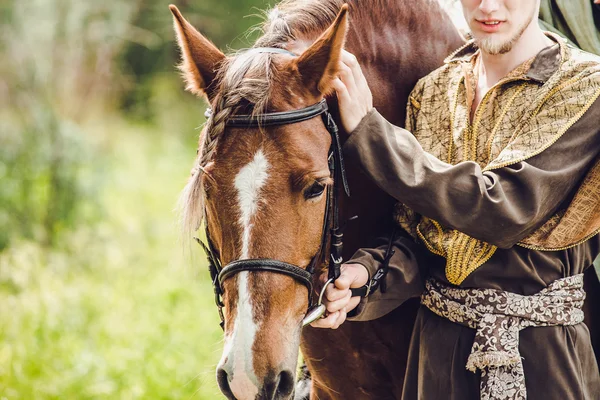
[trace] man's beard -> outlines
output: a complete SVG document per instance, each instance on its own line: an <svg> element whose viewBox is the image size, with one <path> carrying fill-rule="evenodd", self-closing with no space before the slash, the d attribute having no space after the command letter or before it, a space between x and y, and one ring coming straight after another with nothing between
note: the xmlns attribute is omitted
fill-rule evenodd
<svg viewBox="0 0 600 400"><path fill-rule="evenodd" d="M510 39L506 41L502 41L493 37L490 37L482 39L476 39L476 44L482 51L491 55L496 55L508 53L513 47L516 42L518 41L533 19L534 13L532 13L528 21L521 26L516 34Z"/></svg>

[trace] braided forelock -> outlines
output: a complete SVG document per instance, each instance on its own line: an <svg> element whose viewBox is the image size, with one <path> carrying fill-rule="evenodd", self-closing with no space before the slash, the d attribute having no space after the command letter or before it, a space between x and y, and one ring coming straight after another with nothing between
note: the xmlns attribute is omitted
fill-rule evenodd
<svg viewBox="0 0 600 400"><path fill-rule="evenodd" d="M204 216L205 197L204 184L205 177L211 178L206 171L214 159L219 142L225 131L227 120L234 114L248 112L247 106L251 106L252 115L264 114L269 103L271 80L274 67L271 54L248 51L243 51L229 57L222 65L217 76L218 88L217 93L212 103L212 111L200 136L198 153L191 177L183 191L179 202L180 216L184 237L188 237L199 228Z"/></svg>
<svg viewBox="0 0 600 400"><path fill-rule="evenodd" d="M219 138L223 135L227 119L245 106L251 105L253 115L264 113L268 104L270 93L270 80L273 68L271 55L267 53L254 53L250 51L243 51L232 57L228 61L219 72L218 78L220 83L218 93L214 101L211 115L207 122L206 132L200 153L199 165L205 165L213 159Z"/></svg>

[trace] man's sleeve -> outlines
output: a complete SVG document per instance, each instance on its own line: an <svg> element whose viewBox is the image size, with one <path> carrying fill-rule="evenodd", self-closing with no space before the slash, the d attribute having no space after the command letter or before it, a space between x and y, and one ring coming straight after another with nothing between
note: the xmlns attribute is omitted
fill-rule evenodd
<svg viewBox="0 0 600 400"><path fill-rule="evenodd" d="M366 321L376 319L383 316L402 304L408 299L418 297L423 293L424 286L419 266L424 264L422 258L427 250L418 244L398 227L391 248L395 251L389 262L389 268L386 278L387 289L384 293L379 289L362 299L356 309L348 316L348 320L355 321ZM347 263L356 263L365 266L371 278L382 265L389 244L390 236L376 238L372 247L359 249Z"/></svg>
<svg viewBox="0 0 600 400"><path fill-rule="evenodd" d="M424 151L413 135L406 130L391 125L374 109L361 121L344 146L347 162L358 162L363 170L386 192L418 213L438 221L443 225L502 248L510 248L543 224L573 192L598 155L600 147L600 99L596 101L589 110L551 146L539 154L528 159L502 168L484 172L477 162L467 161L452 165L444 162Z"/></svg>

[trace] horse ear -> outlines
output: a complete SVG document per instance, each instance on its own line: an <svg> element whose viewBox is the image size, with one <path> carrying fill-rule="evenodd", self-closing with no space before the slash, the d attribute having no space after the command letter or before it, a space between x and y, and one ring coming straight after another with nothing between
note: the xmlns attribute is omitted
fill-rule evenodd
<svg viewBox="0 0 600 400"><path fill-rule="evenodd" d="M296 63L302 79L309 89L315 91L320 94L327 95L332 89L331 84L336 77L338 72L338 64L341 58L342 49L344 45L348 22L348 17L347 15L348 7L345 3L341 8L335 20L329 28L297 59Z"/></svg>
<svg viewBox="0 0 600 400"><path fill-rule="evenodd" d="M195 29L182 15L176 6L170 4L169 8L173 15L174 19L174 25L178 42L182 55L182 62L179 67L183 74L184 81L186 82L186 89L195 94L199 95L206 94L210 101L214 94L216 73L217 69L225 58L224 54L213 44Z"/></svg>

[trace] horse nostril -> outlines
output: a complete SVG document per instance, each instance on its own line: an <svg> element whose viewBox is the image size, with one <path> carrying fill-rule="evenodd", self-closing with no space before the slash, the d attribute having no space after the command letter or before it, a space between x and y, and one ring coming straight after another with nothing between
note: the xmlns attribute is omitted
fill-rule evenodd
<svg viewBox="0 0 600 400"><path fill-rule="evenodd" d="M291 395L294 389L294 378L293 374L289 370L285 370L280 373L278 377L277 395L285 399Z"/></svg>
<svg viewBox="0 0 600 400"><path fill-rule="evenodd" d="M235 397L232 392L229 384L228 375L226 371L222 368L218 368L217 373L217 379L218 385L221 391L227 398L231 400L235 400Z"/></svg>
<svg viewBox="0 0 600 400"><path fill-rule="evenodd" d="M286 400L290 397L294 390L294 379L293 375L290 371L286 370L281 372L275 377L271 379L267 378L264 383L261 399L270 400Z"/></svg>

